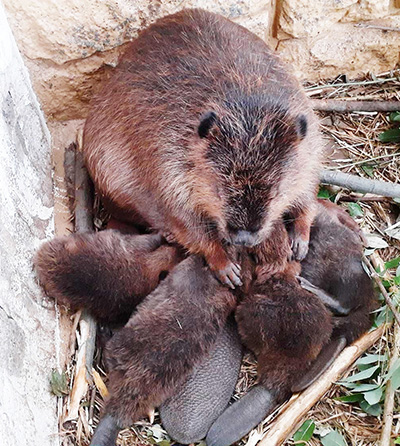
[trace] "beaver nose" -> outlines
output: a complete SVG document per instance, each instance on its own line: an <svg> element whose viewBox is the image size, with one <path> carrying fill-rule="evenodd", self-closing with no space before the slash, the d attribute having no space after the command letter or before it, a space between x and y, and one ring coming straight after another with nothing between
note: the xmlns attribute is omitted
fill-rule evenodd
<svg viewBox="0 0 400 446"><path fill-rule="evenodd" d="M257 234L249 231L243 230L238 230L236 234L232 236L232 242L234 245L238 245L242 246L251 247L255 245L257 240Z"/></svg>

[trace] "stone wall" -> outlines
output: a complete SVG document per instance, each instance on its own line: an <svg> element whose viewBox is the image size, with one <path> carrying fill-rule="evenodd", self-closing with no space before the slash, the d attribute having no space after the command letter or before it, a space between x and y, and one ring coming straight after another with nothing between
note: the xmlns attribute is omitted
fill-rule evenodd
<svg viewBox="0 0 400 446"><path fill-rule="evenodd" d="M136 36L138 31L162 15L174 12L184 7L201 7L221 14L249 28L278 50L286 60L292 63L298 76L303 79L313 79L334 77L339 74L346 74L353 77L366 72L378 73L394 68L399 59L400 35L398 31L385 31L370 26L400 28L399 0L156 0L68 0L37 0L31 3L24 0L4 0L11 25L32 76L35 88L47 117L53 120L81 119L85 117L88 101L97 82L104 72L115 64L123 44Z"/></svg>
<svg viewBox="0 0 400 446"><path fill-rule="evenodd" d="M1 340L0 359L0 443L6 445L30 446L34 445L49 446L58 444L58 429L55 397L50 392L49 380L52 369L60 365L60 328L53 303L43 298L36 283L32 269L32 257L41 241L53 235L53 206L50 155L50 136L37 100L33 92L28 74L6 21L5 12L0 2L0 223L0 336Z"/></svg>

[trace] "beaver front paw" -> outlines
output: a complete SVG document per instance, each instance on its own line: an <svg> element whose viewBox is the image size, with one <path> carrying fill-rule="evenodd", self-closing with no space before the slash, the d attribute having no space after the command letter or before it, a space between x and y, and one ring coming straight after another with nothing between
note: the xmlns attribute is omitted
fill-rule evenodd
<svg viewBox="0 0 400 446"><path fill-rule="evenodd" d="M291 243L292 255L290 260L295 261L300 261L304 260L307 255L309 248L309 239L305 239L300 236L294 237L293 236Z"/></svg>
<svg viewBox="0 0 400 446"><path fill-rule="evenodd" d="M243 284L240 277L241 269L240 265L229 262L223 269L213 270L218 280L223 284L231 288L231 289L235 289L235 286L242 286Z"/></svg>

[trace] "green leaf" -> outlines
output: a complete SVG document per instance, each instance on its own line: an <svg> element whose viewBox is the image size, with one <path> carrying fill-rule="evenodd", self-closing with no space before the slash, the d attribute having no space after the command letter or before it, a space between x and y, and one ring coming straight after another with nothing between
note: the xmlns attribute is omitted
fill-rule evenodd
<svg viewBox="0 0 400 446"><path fill-rule="evenodd" d="M51 390L53 394L59 397L63 396L68 394L68 388L67 377L65 372L60 373L56 370L53 370L51 374L50 381Z"/></svg>
<svg viewBox="0 0 400 446"><path fill-rule="evenodd" d="M387 357L386 355L370 354L366 354L366 355L357 360L356 365L365 364L378 363L387 361Z"/></svg>
<svg viewBox="0 0 400 446"><path fill-rule="evenodd" d="M360 404L360 406L364 412L365 412L370 415L374 416L378 416L382 413L382 409L380 405L378 404L372 405L372 406L367 403L366 401L362 401Z"/></svg>
<svg viewBox="0 0 400 446"><path fill-rule="evenodd" d="M373 178L374 176L374 171L375 167L369 164L364 164L362 165L361 166L362 170L370 177Z"/></svg>
<svg viewBox="0 0 400 446"><path fill-rule="evenodd" d="M380 386L376 385L378 384L365 384L347 383L338 383L350 389L354 392L361 392L361 393L373 390Z"/></svg>
<svg viewBox="0 0 400 446"><path fill-rule="evenodd" d="M377 365L369 368L353 375L340 382L340 384L343 383L351 383L363 380L372 377L375 372L379 369L379 365Z"/></svg>
<svg viewBox="0 0 400 446"><path fill-rule="evenodd" d="M323 186L320 186L317 196L321 199L327 199L333 202L335 201L336 193L332 193L329 189Z"/></svg>
<svg viewBox="0 0 400 446"><path fill-rule="evenodd" d="M358 203L348 203L347 205L349 210L350 216L355 217L362 216L364 215L363 211L361 207Z"/></svg>
<svg viewBox="0 0 400 446"><path fill-rule="evenodd" d="M397 437L395 441L394 440L394 444L400 444L400 437Z"/></svg>
<svg viewBox="0 0 400 446"><path fill-rule="evenodd" d="M342 436L338 431L334 430L327 435L320 439L323 446L347 446L347 443L343 436Z"/></svg>
<svg viewBox="0 0 400 446"><path fill-rule="evenodd" d="M400 257L397 257L389 261L384 264L385 268L386 269L397 268L400 264Z"/></svg>
<svg viewBox="0 0 400 446"><path fill-rule="evenodd" d="M391 112L389 116L389 120L392 122L400 122L400 112Z"/></svg>
<svg viewBox="0 0 400 446"><path fill-rule="evenodd" d="M364 397L362 393L356 393L358 394L354 394L340 397L336 398L338 400L344 402L350 403L363 401L364 399Z"/></svg>
<svg viewBox="0 0 400 446"><path fill-rule="evenodd" d="M310 440L314 432L315 428L315 423L311 420L306 420L296 432L293 437L293 440L297 442L299 441L303 441L305 442Z"/></svg>
<svg viewBox="0 0 400 446"><path fill-rule="evenodd" d="M379 135L378 137L381 142L400 142L400 129L390 129L380 134Z"/></svg>
<svg viewBox="0 0 400 446"><path fill-rule="evenodd" d="M380 402L381 399L383 394L383 389L382 387L378 387L377 389L367 392L363 394L364 396L365 401L371 406L372 406Z"/></svg>
<svg viewBox="0 0 400 446"><path fill-rule="evenodd" d="M400 358L398 358L391 367L385 378L386 383L390 378L392 385L392 386L396 391L400 386Z"/></svg>
<svg viewBox="0 0 400 446"><path fill-rule="evenodd" d="M329 199L331 194L330 195L330 191L326 188L321 186L319 189L317 196L318 198L323 199Z"/></svg>

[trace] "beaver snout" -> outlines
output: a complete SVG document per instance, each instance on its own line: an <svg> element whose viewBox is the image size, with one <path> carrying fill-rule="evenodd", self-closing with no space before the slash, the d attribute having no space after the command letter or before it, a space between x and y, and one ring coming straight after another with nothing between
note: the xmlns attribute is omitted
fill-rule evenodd
<svg viewBox="0 0 400 446"><path fill-rule="evenodd" d="M252 247L256 245L258 242L258 232L252 232L245 230L239 230L235 233L231 235L232 244L242 246L248 247Z"/></svg>

